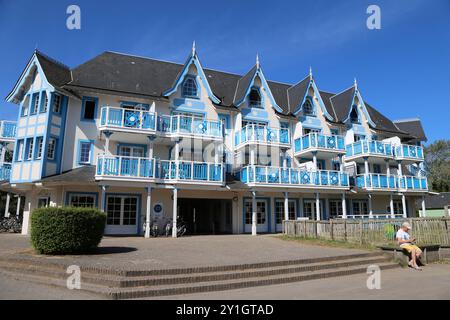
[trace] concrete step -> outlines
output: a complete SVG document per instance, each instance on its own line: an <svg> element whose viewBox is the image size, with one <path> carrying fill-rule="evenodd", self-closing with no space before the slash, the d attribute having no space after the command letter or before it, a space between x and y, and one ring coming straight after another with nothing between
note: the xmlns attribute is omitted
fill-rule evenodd
<svg viewBox="0 0 450 320"><path fill-rule="evenodd" d="M384 256L379 253L360 257L349 256L345 259L308 263L299 263L295 265L283 264L273 267L257 267L265 264L254 264L252 269L245 268L234 270L221 271L219 267L214 271L207 272L201 268L203 272L167 275L145 276L138 277L82 272L81 289L85 291L111 299L123 299L153 297L226 290L304 281L315 279L343 276L366 272L369 265L376 264L382 269L389 269L399 267L396 263L389 262ZM14 278L50 285L65 287L68 275L59 268L30 265L25 263L0 261L0 269Z"/></svg>
<svg viewBox="0 0 450 320"><path fill-rule="evenodd" d="M360 258L354 258L342 260L284 266L258 268L226 271L222 271L191 273L171 275L145 276L135 277L98 274L83 272L81 274L82 282L101 285L109 287L118 287L122 288L129 287L149 286L173 284L193 283L209 281L215 281L269 276L309 271L330 269L355 266L365 264L376 264L388 261L385 256L379 255ZM69 275L63 270L47 267L39 266L22 263L7 263L0 261L0 268L13 272L30 274L38 276L50 277L60 279L66 279Z"/></svg>
<svg viewBox="0 0 450 320"><path fill-rule="evenodd" d="M242 264L213 266L202 266L179 268L157 269L144 270L140 269L132 270L125 270L110 268L95 266L80 266L81 273L134 277L172 275L179 275L197 273L206 273L224 271L246 270L250 269L275 267L317 263L333 261L338 261L352 259L374 257L380 257L380 251L374 251L376 252L360 253L356 254L303 259L275 261ZM49 268L65 272L70 263L65 263L61 261L51 261L47 259L32 256L22 255L10 255L6 256L0 256L0 263L9 263L30 265Z"/></svg>

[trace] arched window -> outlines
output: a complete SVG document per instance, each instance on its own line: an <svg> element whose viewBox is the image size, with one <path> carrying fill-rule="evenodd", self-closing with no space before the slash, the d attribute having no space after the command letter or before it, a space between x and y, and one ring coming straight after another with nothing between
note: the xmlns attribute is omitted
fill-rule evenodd
<svg viewBox="0 0 450 320"><path fill-rule="evenodd" d="M352 110L350 114L350 119L351 123L360 123L357 108L358 107L354 106L353 105Z"/></svg>
<svg viewBox="0 0 450 320"><path fill-rule="evenodd" d="M185 97L197 97L198 90L197 89L197 84L194 78L190 77L187 77L184 81L182 91L182 95Z"/></svg>
<svg viewBox="0 0 450 320"><path fill-rule="evenodd" d="M256 88L252 88L249 95L249 103L251 107L261 107L261 96L259 90Z"/></svg>
<svg viewBox="0 0 450 320"><path fill-rule="evenodd" d="M308 98L303 105L303 110L304 114L308 116L312 116L315 115L314 109L310 100Z"/></svg>

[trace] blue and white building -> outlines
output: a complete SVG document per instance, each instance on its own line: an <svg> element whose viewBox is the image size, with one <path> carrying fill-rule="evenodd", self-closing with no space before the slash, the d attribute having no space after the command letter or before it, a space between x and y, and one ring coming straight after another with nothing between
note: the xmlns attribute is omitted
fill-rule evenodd
<svg viewBox="0 0 450 320"><path fill-rule="evenodd" d="M263 233L280 232L285 219L331 219L407 217L416 215L415 201L429 191L423 166L424 157L421 143L426 140L419 120L393 122L367 103L357 82L339 94L321 90L311 71L294 85L268 80L258 59L245 76L203 68L194 45L184 64L179 64L113 52L105 52L75 68L71 68L35 50L6 100L18 105L18 118L15 124L1 122L7 137L2 137L2 150L9 148L15 153L10 162L2 162L2 190L25 196L23 234L29 233L29 217L35 208L43 206L95 206L107 213L106 234L149 234L143 222L151 221L162 226L170 219L176 224L182 218L190 233Z"/></svg>

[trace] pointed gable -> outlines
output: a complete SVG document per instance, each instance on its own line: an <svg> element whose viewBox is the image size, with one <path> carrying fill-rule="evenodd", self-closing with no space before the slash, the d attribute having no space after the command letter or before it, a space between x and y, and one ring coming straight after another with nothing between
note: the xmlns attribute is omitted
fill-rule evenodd
<svg viewBox="0 0 450 320"><path fill-rule="evenodd" d="M283 109L280 107L275 99L271 89L263 73L258 60L255 65L247 74L240 78L237 84L235 93L233 101L233 104L238 107L243 103L250 92L255 81L258 76L261 81L261 87L265 90L274 109L279 113L283 113Z"/></svg>
<svg viewBox="0 0 450 320"><path fill-rule="evenodd" d="M194 46L192 51L184 65L182 69L177 76L171 88L164 92L163 96L167 97L174 93L182 82L187 74L188 74L189 68L192 64L196 67L198 76L202 82L207 91L209 97L214 103L218 104L221 102L219 98L214 95L199 59L196 51Z"/></svg>
<svg viewBox="0 0 450 320"><path fill-rule="evenodd" d="M288 99L289 103L289 110L293 113L297 112L302 105L306 96L307 96L309 87L310 87L311 78L312 77L308 76L307 77L295 85L289 88L287 92Z"/></svg>
<svg viewBox="0 0 450 320"><path fill-rule="evenodd" d="M47 56L36 49L33 53L24 70L13 88L6 98L7 101L14 103L20 103L34 79L38 72L48 84L56 89L60 89L61 86L70 81L71 77L70 68Z"/></svg>
<svg viewBox="0 0 450 320"><path fill-rule="evenodd" d="M332 105L336 115L338 121L343 123L348 116L351 110L352 105L355 94L355 89L354 87L350 87L350 88L330 98L331 104Z"/></svg>

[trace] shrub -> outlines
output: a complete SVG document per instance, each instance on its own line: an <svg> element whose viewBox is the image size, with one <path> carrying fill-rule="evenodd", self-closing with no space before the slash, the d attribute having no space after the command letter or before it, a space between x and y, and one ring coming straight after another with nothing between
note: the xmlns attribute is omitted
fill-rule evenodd
<svg viewBox="0 0 450 320"><path fill-rule="evenodd" d="M31 241L33 246L36 251L42 254L55 254L82 253L98 246L102 238L106 221L106 215L97 209L91 208L84 208L64 207L62 208L50 207L48 208L41 208L34 210L31 216Z"/></svg>

